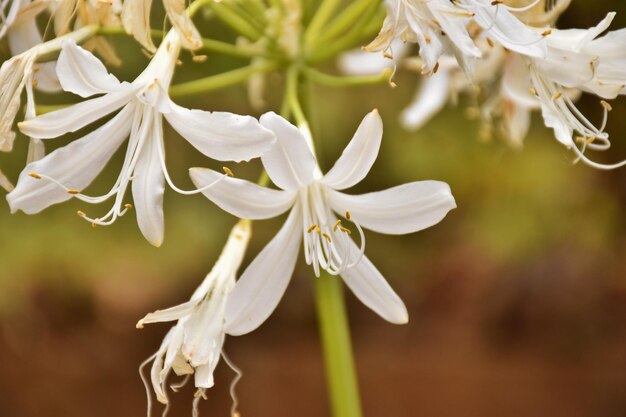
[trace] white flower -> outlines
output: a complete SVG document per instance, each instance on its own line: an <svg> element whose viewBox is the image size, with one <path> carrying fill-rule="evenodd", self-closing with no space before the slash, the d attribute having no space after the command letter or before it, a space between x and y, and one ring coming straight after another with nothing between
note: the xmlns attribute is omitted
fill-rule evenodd
<svg viewBox="0 0 626 417"><path fill-rule="evenodd" d="M488 0L459 0L452 2L448 0L386 0L387 16L378 37L365 48L370 51L388 50L394 38L407 42L418 43L423 64L422 73L431 74L436 71L438 61L441 55L451 48L459 63L468 74L472 73L474 61L482 56L481 50L475 43L468 26L470 22L474 22L481 27L487 36L508 49L530 56L546 56L546 46L540 34L525 25L511 13L512 8L501 3Z"/></svg>
<svg viewBox="0 0 626 417"><path fill-rule="evenodd" d="M267 219L290 210L288 218L278 233L257 256L243 273L229 299L226 310L226 332L236 336L249 332L264 322L277 305L285 290L293 272L302 240L306 263L312 265L317 276L322 268L334 275L340 275L360 300L385 319L394 323L405 323L409 319L405 306L380 273L364 255L365 240L361 226L381 233L400 234L415 232L438 223L456 205L448 185L442 182L432 181L413 182L382 191L353 196L339 192L358 183L366 176L377 156L382 138L382 121L376 110L365 117L351 141L335 165L326 175L322 174L302 132L281 117L273 113L267 113L261 117L261 124L275 133L277 142L261 159L270 178L281 190L266 188L241 179L227 178L202 193L223 209L240 218ZM190 173L195 185L203 188L219 179L221 174L208 169L192 168ZM350 232L335 216L334 212L343 215L354 224L360 235L360 247L351 239Z"/></svg>
<svg viewBox="0 0 626 417"><path fill-rule="evenodd" d="M177 320L176 325L169 331L157 353L147 360L145 364L152 360L151 382L159 403L168 404L168 398L165 387L167 376L173 370L177 376L194 374L194 385L203 392L214 385L213 373L223 353L222 349L225 337L224 327L226 302L235 283L235 276L244 256L251 233L250 221L241 220L232 230L225 246L214 267L194 293L189 301L174 307L148 314L136 324L141 329L145 324Z"/></svg>
<svg viewBox="0 0 626 417"><path fill-rule="evenodd" d="M137 220L142 233L151 244L159 246L163 239L163 208L162 203L165 181L178 192L186 193L173 185L166 170L162 117L179 133L197 149L205 155L218 160L246 160L258 156L268 148L273 140L272 134L260 126L255 118L227 113L185 109L172 102L167 94L180 48L178 33L172 30L166 37L148 67L131 83L118 81L97 58L72 42L64 42L57 66L58 75L64 89L84 97L105 93L100 96L51 113L45 114L19 124L21 130L32 137L42 139L58 137L68 132L74 132L107 115L121 109L112 119L85 136L53 152L41 160L28 165L20 176L15 190L7 196L12 211L21 210L29 214L34 214L51 205L75 197L85 202L94 204L102 202L114 196L115 202L107 214L99 218L90 218L80 211L82 217L96 225L109 225L131 207L122 201L128 188L132 184L132 193L137 213ZM110 191L101 196L93 197L82 194L82 190L89 185L128 137L129 141L120 175Z"/></svg>
<svg viewBox="0 0 626 417"><path fill-rule="evenodd" d="M150 16L152 0L124 0L123 7L121 15L123 24L127 33L132 34L139 43L150 52L154 52L156 49L151 38ZM182 47L192 50L200 48L202 44L202 39L185 7L186 2L183 0L163 0L163 4L168 18L174 29L178 32L181 39Z"/></svg>

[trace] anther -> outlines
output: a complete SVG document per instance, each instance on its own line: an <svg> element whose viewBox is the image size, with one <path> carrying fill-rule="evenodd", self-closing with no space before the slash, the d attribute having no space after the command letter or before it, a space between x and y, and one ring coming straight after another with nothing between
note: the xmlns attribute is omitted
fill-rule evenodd
<svg viewBox="0 0 626 417"><path fill-rule="evenodd" d="M550 35L552 33L552 29L548 29L544 31L544 33L543 31L541 35L545 37L546 36Z"/></svg>
<svg viewBox="0 0 626 417"><path fill-rule="evenodd" d="M336 232L338 227L341 225L341 220L337 220L334 224L332 230Z"/></svg>
<svg viewBox="0 0 626 417"><path fill-rule="evenodd" d="M534 96L537 96L538 95L536 89L532 88L530 88L529 91L530 94Z"/></svg>
<svg viewBox="0 0 626 417"><path fill-rule="evenodd" d="M32 172L28 174L30 176L34 178L40 180L38 179L42 179L42 176L34 172Z"/></svg>
<svg viewBox="0 0 626 417"><path fill-rule="evenodd" d="M349 211L346 211L345 216L345 217L347 220L351 220L351 216Z"/></svg>
<svg viewBox="0 0 626 417"><path fill-rule="evenodd" d="M317 226L316 225L315 229L314 229L317 234L320 234L321 233L321 229Z"/></svg>
<svg viewBox="0 0 626 417"><path fill-rule="evenodd" d="M558 92L553 95L552 100L555 101L562 97L562 92Z"/></svg>
<svg viewBox="0 0 626 417"><path fill-rule="evenodd" d="M603 107L608 111L610 111L612 110L612 106L606 101L605 100L601 100L600 102Z"/></svg>
<svg viewBox="0 0 626 417"><path fill-rule="evenodd" d="M487 37L486 40L489 46L489 47L493 48L494 46L494 42L491 38Z"/></svg>
<svg viewBox="0 0 626 417"><path fill-rule="evenodd" d="M78 210L77 213L78 216L82 218L86 217L86 213L82 212L84 211Z"/></svg>
<svg viewBox="0 0 626 417"><path fill-rule="evenodd" d="M129 203L128 203L124 205L125 208L129 210L133 208L133 205Z"/></svg>
<svg viewBox="0 0 626 417"><path fill-rule="evenodd" d="M69 189L68 188L67 193L72 195L76 195L80 193L80 191L73 189Z"/></svg>
<svg viewBox="0 0 626 417"><path fill-rule="evenodd" d="M332 243L332 239L331 238L329 234L328 236L328 234L324 232L323 234L322 232L322 236L326 238L328 242L328 243Z"/></svg>
<svg viewBox="0 0 626 417"><path fill-rule="evenodd" d="M343 232L349 234L347 235L351 235L351 230L348 229L342 226L339 229Z"/></svg>
<svg viewBox="0 0 626 417"><path fill-rule="evenodd" d="M207 55L194 55L192 59L194 63L195 62L200 63L204 62L208 59Z"/></svg>
<svg viewBox="0 0 626 417"><path fill-rule="evenodd" d="M491 5L495 6L503 3L503 1L501 0L493 0L491 3Z"/></svg>
<svg viewBox="0 0 626 417"><path fill-rule="evenodd" d="M432 73L435 74L438 72L440 66L439 62L437 62L434 67Z"/></svg>
<svg viewBox="0 0 626 417"><path fill-rule="evenodd" d="M234 175L233 171L229 168L224 166L222 168L225 174L230 177L234 177Z"/></svg>
<svg viewBox="0 0 626 417"><path fill-rule="evenodd" d="M308 233L310 233L318 227L316 224L311 225L308 229L307 232Z"/></svg>

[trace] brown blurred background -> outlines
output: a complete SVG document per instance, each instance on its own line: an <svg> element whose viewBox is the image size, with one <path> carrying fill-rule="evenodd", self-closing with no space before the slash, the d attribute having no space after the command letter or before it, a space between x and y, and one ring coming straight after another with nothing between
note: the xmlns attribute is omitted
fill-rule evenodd
<svg viewBox="0 0 626 417"><path fill-rule="evenodd" d="M625 169L605 173L571 163L573 158L543 126L538 116L522 151L511 150L502 140L481 141L477 124L463 118L463 106L449 108L418 133L402 132L395 116L411 97L417 82L415 75L400 74L395 91L383 86L357 90L314 90L314 118L318 125L322 165L330 167L366 112L377 106L385 120L386 133L379 159L367 180L354 191L374 190L413 180L436 179L449 182L459 205L440 225L415 235L394 237L367 233L367 252L408 305L411 322L398 328L381 320L348 294L348 300L365 416L492 417L625 417L626 411L626 190ZM145 415L145 392L136 370L140 362L156 350L169 325L135 329L135 322L147 312L185 301L213 264L234 220L200 196L185 197L166 191L166 241L159 250L142 240L132 212L111 227L93 229L74 214L78 208L94 216L108 209L72 202L50 208L38 216L11 215L3 202L0 219L0 417L87 417L138 416ZM227 339L226 350L245 374L238 388L242 417L317 417L329 415L313 304L311 271L301 262L283 301L268 322L251 335ZM612 28L626 27L626 7L621 1L576 1L561 21L561 27L589 27L611 10L620 12ZM191 166L220 166L202 158L169 131L167 160L176 182L191 187L185 171ZM184 101L187 106L251 113L243 86ZM230 400L227 389L233 374L221 363L216 373L217 385L200 407L203 416L229 416ZM614 148L596 159L612 161L626 158L626 101L617 99L609 122ZM212 55L207 64L183 66L176 79L188 79L203 71L238 67L246 62ZM116 74L130 80L146 64L134 43L119 39L127 65ZM280 225L281 219L255 223L248 261L259 251ZM25 157L25 141L21 139L13 155L0 155L0 165L15 179ZM190 416L192 388L172 395L171 416ZM256 162L230 166L239 177L255 178L261 167ZM584 96L580 106L596 121L600 115L597 99ZM109 185L118 166L114 161L95 188ZM267 79L270 90L279 89L282 81L275 75ZM224 27L212 24L203 32L221 34ZM68 102L72 97L50 97L47 102Z"/></svg>

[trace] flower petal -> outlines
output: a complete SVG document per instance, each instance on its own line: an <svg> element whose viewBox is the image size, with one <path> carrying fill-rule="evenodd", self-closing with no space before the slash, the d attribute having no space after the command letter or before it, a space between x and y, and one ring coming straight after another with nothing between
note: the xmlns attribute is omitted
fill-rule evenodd
<svg viewBox="0 0 626 417"><path fill-rule="evenodd" d="M423 78L412 102L402 112L400 118L402 124L406 129L415 131L419 129L444 108L450 95L450 69L440 67L439 71L429 77Z"/></svg>
<svg viewBox="0 0 626 417"><path fill-rule="evenodd" d="M195 185L199 188L208 187L201 192L210 200L224 210L239 218L251 219L255 220L275 217L287 211L293 204L296 194L292 192L267 188L242 179L232 178L218 172L205 168L190 168L190 175ZM209 187L210 183L215 185Z"/></svg>
<svg viewBox="0 0 626 417"><path fill-rule="evenodd" d="M327 188L327 194L330 205L336 212L341 213L350 212L351 217L365 228L385 234L403 234L415 232L432 226L442 220L451 209L456 208L456 204L448 185L444 182L428 180L405 184L377 192L373 192L360 195L349 195Z"/></svg>
<svg viewBox="0 0 626 417"><path fill-rule="evenodd" d="M57 63L57 73L63 89L83 97L88 97L96 94L112 92L118 89L121 84L117 78L108 72L103 63L91 53L76 44L75 40L63 40L62 47Z"/></svg>
<svg viewBox="0 0 626 417"><path fill-rule="evenodd" d="M69 199L73 196L68 193L60 186L45 179L35 179L28 174L35 173L53 178L67 188L81 190L88 186L104 167L121 144L127 137L130 131L134 106L129 105L107 123L82 138L54 151L42 159L27 165L20 175L17 187L7 197L12 213L20 209L28 214L34 214L53 204L59 203Z"/></svg>
<svg viewBox="0 0 626 417"><path fill-rule="evenodd" d="M260 121L262 126L272 131L276 137L276 142L261 158L268 175L277 186L285 190L294 190L311 182L316 165L316 159L308 147L305 137L299 129L280 116L272 112L268 112L261 116Z"/></svg>
<svg viewBox="0 0 626 417"><path fill-rule="evenodd" d="M161 322L165 322L177 320L190 314L195 309L198 304L198 300L190 300L184 303L165 309L156 311L148 314L137 323L136 328L142 328L146 324Z"/></svg>
<svg viewBox="0 0 626 417"><path fill-rule="evenodd" d="M383 133L383 125L382 120L377 110L374 110L366 115L362 121L353 137L331 170L326 174L322 180L323 183L335 189L346 189L358 183L367 175L375 161L379 151Z"/></svg>
<svg viewBox="0 0 626 417"><path fill-rule="evenodd" d="M343 272L341 276L346 284L358 299L384 319L395 324L404 324L408 322L408 312L403 302L391 287L382 275L367 257L363 256L357 264ZM351 251L355 252L359 250L352 240L350 240L350 247Z"/></svg>
<svg viewBox="0 0 626 417"><path fill-rule="evenodd" d="M142 233L147 240L153 245L158 247L162 244L164 233L163 200L165 179L160 160L158 146L162 146L162 138L153 137L149 134L138 158L136 166L133 173L132 188L133 199L136 211L137 222ZM152 135L155 135L161 129L152 129ZM160 119L156 122L160 123Z"/></svg>
<svg viewBox="0 0 626 417"><path fill-rule="evenodd" d="M24 134L33 138L44 139L57 137L69 132L73 132L115 111L129 102L131 98L128 91L116 92L92 99L84 101L63 109L41 115L17 124Z"/></svg>
<svg viewBox="0 0 626 417"><path fill-rule="evenodd" d="M225 330L227 334L240 335L250 332L262 324L272 313L281 299L293 273L299 250L302 233L301 222L301 208L297 203L291 211L285 223L275 237L271 240L246 269L230 294L226 309L226 318Z"/></svg>
<svg viewBox="0 0 626 417"><path fill-rule="evenodd" d="M171 111L164 114L167 120L174 129L197 149L205 155L213 159L224 161L242 161L257 157L269 149L273 141L273 135L259 124L257 120L249 116L243 116L225 112L211 112L195 109L187 109L170 102Z"/></svg>

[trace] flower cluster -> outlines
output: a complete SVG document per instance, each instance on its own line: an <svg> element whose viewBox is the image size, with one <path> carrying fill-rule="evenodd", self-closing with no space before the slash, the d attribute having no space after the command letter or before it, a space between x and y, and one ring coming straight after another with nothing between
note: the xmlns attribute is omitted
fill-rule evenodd
<svg viewBox="0 0 626 417"><path fill-rule="evenodd" d="M158 401L168 405L167 378L171 373L193 379L196 388L195 413L200 399L214 384L213 373L221 357L238 375L242 374L223 352L226 335L239 336L255 330L272 314L283 296L295 270L301 247L315 277L339 277L361 302L384 319L397 325L409 322L405 304L366 255L365 230L394 235L414 233L439 223L457 205L448 184L436 180L411 182L383 190L356 195L344 192L364 180L378 157L383 136L383 121L377 109L367 113L332 168L324 174L318 163L315 144L300 97L309 81L338 86L387 81L391 68L409 66L427 76L415 99L401 115L405 127L417 129L461 93L489 92L477 114L488 123L500 117L505 134L518 146L528 132L531 111L540 110L546 125L554 130L557 140L575 151L578 158L597 168L618 167L597 164L584 155L587 149L603 150L611 146L605 128L610 105L607 101L625 93L626 77L625 30L606 32L616 14L610 13L597 26L583 30L554 28L554 22L570 1L412 0L385 0L386 16L383 23L378 1L355 0L340 13L334 13L340 2L323 0L315 11L297 0L254 1L196 0L187 8L182 0L162 0L170 30L162 32L152 29L150 0L9 0L2 3L0 37L7 37L12 55L0 68L0 151L11 152L16 136L14 124L20 113L22 94L26 94L25 112L17 127L30 141L29 157L14 187L0 171L0 186L6 189L10 210L33 214L73 198L87 204L113 203L100 217L79 210L78 216L94 226L107 226L134 209L139 229L150 245L161 246L165 235L163 202L166 185L181 195L202 194L216 206L238 218L213 269L186 303L149 314L137 323L138 329L149 323L176 321L156 353L141 366L151 363L150 383ZM266 72L280 71L286 80L281 115L269 110L259 117L184 107L177 98L248 81L253 107L266 105L260 97ZM164 121L199 153L213 160L239 162L259 158L265 172L258 183L235 177L231 169L190 168L189 175L196 188L187 191L173 184L166 161ZM250 60L249 66L173 86L174 73L186 49L197 63L208 58L195 52L204 49ZM151 60L133 81L121 81L106 68L124 64L106 35L131 35ZM251 221L277 217L286 213L286 219L277 233L237 277L251 237ZM204 8L240 35L235 44L202 37L192 19L195 12ZM116 180L105 194L91 195L87 190L121 147L123 156ZM592 124L573 104L582 91L601 97L605 118L599 127ZM36 102L37 91L49 93L62 90L80 97L80 102L43 112ZM325 74L312 67L338 55L340 68L355 77ZM87 133L46 155L43 143L85 129ZM54 35L45 41L35 19L42 13L52 19ZM379 35L360 52L345 52L356 43L362 42L383 24ZM411 43L419 46L419 58L409 58ZM370 76L385 69L381 76Z"/></svg>

